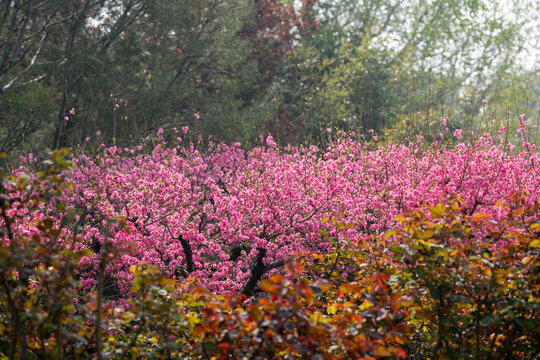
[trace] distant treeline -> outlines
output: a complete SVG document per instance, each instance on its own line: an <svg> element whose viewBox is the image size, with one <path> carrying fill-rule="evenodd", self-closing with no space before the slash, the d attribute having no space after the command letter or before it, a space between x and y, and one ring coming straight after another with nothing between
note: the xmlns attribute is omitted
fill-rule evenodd
<svg viewBox="0 0 540 360"><path fill-rule="evenodd" d="M535 37L530 13L538 10L533 3L521 2L512 9L503 8L503 2L458 0L299 0L0 0L0 152L15 154L94 142L98 131L104 143L125 144L139 142L161 128L166 130L188 126L206 139L210 134L219 140L242 142L249 145L261 134L272 133L281 144L318 143L328 127L364 132L391 127L436 134L441 118L449 116L449 128L462 127L479 119L475 126L488 126L493 119L504 121L526 112L534 128L538 111L538 71L518 67L528 58L526 39ZM489 98L489 107L481 102Z"/></svg>

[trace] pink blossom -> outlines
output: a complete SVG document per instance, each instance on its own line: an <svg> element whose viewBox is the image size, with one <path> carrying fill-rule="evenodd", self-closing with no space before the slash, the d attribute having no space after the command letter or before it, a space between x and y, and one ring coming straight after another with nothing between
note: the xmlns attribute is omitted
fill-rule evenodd
<svg viewBox="0 0 540 360"><path fill-rule="evenodd" d="M251 267L260 249L266 249L265 264L299 253L328 253L332 246L319 230L323 229L338 241L359 241L365 234L360 228L379 235L395 225L395 216L401 212L417 209L420 204L439 202L451 193L462 198L464 209L470 209L479 201L483 204L476 210L489 214L496 221L504 214L491 204L508 199L517 187L528 193L525 202L532 203L540 196L536 168L540 155L533 150L534 145L522 140L527 151L517 152L512 144L498 143L505 135L481 136L475 143L460 143L454 146L441 143L426 144L428 137L403 144L381 143L373 147L342 134L341 138L328 140L328 147L320 148L315 146L279 147L271 136L261 138L260 145L244 152L237 143L167 147L161 143L144 153L142 145L137 146L138 153L124 147L122 155L115 146L101 150L100 155L80 155L75 158L73 168L66 171L73 187L62 192L62 201L70 206L89 210L78 247L87 248L94 242L102 243L106 237L121 255L111 260L107 269L124 295L130 292L133 276L129 269L133 265L154 264L169 277L178 277L177 269L185 269L187 262L179 236L192 247L194 267L191 274L199 284L219 293L238 291L249 276ZM85 291L95 291L99 256L82 258L76 272ZM14 231L28 233L39 232L32 219L42 217L48 209L38 209L37 213L21 214L14 225ZM230 262L230 250L236 246L246 247L238 259ZM324 218L338 216L340 222L354 225L350 230ZM124 228L106 221L128 217ZM455 130L455 137L461 138L462 130ZM371 128L374 141L378 137Z"/></svg>
<svg viewBox="0 0 540 360"><path fill-rule="evenodd" d="M272 136L270 135L268 136L267 136L266 140L266 144L271 147L275 147L277 145L274 141Z"/></svg>

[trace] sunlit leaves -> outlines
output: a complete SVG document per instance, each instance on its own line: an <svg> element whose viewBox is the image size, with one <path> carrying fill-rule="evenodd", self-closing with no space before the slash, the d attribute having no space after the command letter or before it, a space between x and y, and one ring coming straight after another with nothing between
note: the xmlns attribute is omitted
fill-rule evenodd
<svg viewBox="0 0 540 360"><path fill-rule="evenodd" d="M417 351L426 355L435 352L441 356L451 358L504 358L508 353L519 359L538 345L538 331L532 324L538 321L538 304L533 294L539 285L539 278L534 269L539 263L539 255L532 245L538 241L536 234L527 230L535 223L539 202L523 207L523 197L518 194L512 197L512 209L503 220L493 221L490 215L485 213L468 214L463 208L463 202L454 200L430 208L429 214L422 209L402 218L405 230L413 228L414 231L398 231L394 236L394 240L401 244L400 250L405 246L407 251L397 251L396 245L390 248L397 261L403 262L401 282L416 301L409 322L417 336L422 339ZM493 238L504 239L504 243L492 243ZM507 341L495 341L499 335ZM453 344L462 344L458 348Z"/></svg>

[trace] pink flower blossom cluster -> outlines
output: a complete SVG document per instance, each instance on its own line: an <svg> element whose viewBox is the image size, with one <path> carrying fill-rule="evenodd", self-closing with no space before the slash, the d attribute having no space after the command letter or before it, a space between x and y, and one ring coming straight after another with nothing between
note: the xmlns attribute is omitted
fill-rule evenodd
<svg viewBox="0 0 540 360"><path fill-rule="evenodd" d="M238 291L248 278L259 254L271 273L277 271L272 265L296 253L324 253L331 250L334 240L354 239L369 233L381 233L397 225L394 220L396 215L426 202L437 203L449 196L459 195L470 213L485 212L498 219L505 210L494 206L497 201L507 199L513 191L526 191L531 202L540 197L539 154L531 151L511 153L502 139L484 136L471 145L461 143L452 148L425 145L421 139L408 145L386 144L373 148L348 138L337 140L323 150L314 146L280 148L270 136L250 151L241 150L238 145L213 144L202 152L193 145L171 148L161 144L146 154L142 146L135 149L103 148L98 156L82 155L74 159L74 168L66 175L74 187L63 195L64 202L78 211L79 239L73 246L93 249L93 255L81 259L78 271L87 287L94 286L102 245L106 241L123 251L107 265L107 271L122 293L128 293L131 286L130 266L142 263L158 266L169 276L179 279L191 275L202 285L218 293ZM31 235L39 233L32 227L33 219L44 217L45 209L20 214L19 229ZM118 219L114 225L107 219ZM122 218L125 226L117 226Z"/></svg>

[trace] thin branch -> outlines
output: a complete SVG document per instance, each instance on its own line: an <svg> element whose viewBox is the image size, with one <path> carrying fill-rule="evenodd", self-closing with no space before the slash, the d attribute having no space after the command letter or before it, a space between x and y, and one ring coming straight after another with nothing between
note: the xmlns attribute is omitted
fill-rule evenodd
<svg viewBox="0 0 540 360"><path fill-rule="evenodd" d="M313 212L309 215L301 220L297 221L296 224L300 224L309 220L321 210L326 204L329 200L329 198L327 198L320 206L316 207L315 208Z"/></svg>

